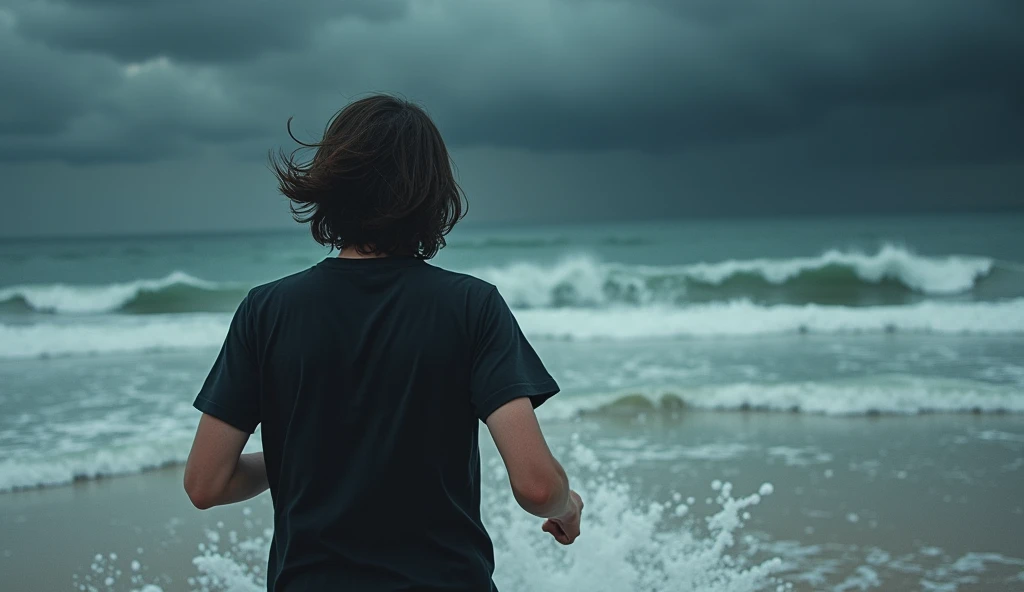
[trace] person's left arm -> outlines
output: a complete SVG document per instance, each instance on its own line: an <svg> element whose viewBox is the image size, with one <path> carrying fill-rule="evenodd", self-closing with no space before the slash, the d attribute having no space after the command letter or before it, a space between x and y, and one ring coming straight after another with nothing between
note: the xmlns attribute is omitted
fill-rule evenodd
<svg viewBox="0 0 1024 592"><path fill-rule="evenodd" d="M242 501L255 496L269 488L263 453L241 454L245 444L260 422L260 372L255 353L255 333L248 295L234 315L222 348L194 404L202 414L185 470L184 487L192 503L200 509Z"/></svg>
<svg viewBox="0 0 1024 592"><path fill-rule="evenodd" d="M261 493L269 488L263 452L242 454L242 450L250 435L209 414L203 414L187 461L184 478L184 487L192 503L200 509L244 501Z"/></svg>

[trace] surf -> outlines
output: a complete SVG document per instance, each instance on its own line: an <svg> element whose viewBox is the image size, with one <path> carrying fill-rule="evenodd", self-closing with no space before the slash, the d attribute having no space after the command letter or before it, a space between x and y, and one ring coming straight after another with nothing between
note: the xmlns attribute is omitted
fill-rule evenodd
<svg viewBox="0 0 1024 592"><path fill-rule="evenodd" d="M97 314L119 312L139 314L149 314L183 312L212 312L233 310L248 291L243 285L214 282L195 277L182 271L174 271L161 279L143 279L127 282L93 285L49 284L20 285L0 289L0 311L57 314Z"/></svg>
<svg viewBox="0 0 1024 592"><path fill-rule="evenodd" d="M661 304L680 305L745 299L764 304L840 304L866 306L914 302L929 298L971 295L987 279L995 275L1015 275L1018 279L1009 289L1009 293L1024 294L1024 275L1017 266L1003 265L991 258L964 255L922 256L904 247L886 244L873 254L850 251L831 250L814 257L736 260L669 266L649 266L602 262L588 255L570 256L550 265L522 262L473 269L468 272L494 284L512 305L523 309L544 308L575 308Z"/></svg>
<svg viewBox="0 0 1024 592"><path fill-rule="evenodd" d="M464 270L497 286L511 306L519 309L639 307L658 305L681 307L700 304L746 300L759 304L809 304L863 306L910 304L930 299L953 299L989 300L1024 295L1024 268L1016 264L968 255L923 256L901 246L886 244L874 253L831 250L816 256L779 259L750 259L668 266L632 265L602 261L588 254L569 256L548 264L521 261ZM91 285L55 284L27 284L0 288L0 313L75 315L122 313L149 314L204 312L228 312L234 309L251 286L199 278L182 270L160 278Z"/></svg>
<svg viewBox="0 0 1024 592"><path fill-rule="evenodd" d="M772 335L829 335L874 334L1002 335L1024 334L1024 298L995 302L924 302L914 305L875 307L847 307L808 305L761 306L747 301L717 303L678 308L658 306L599 309L529 309L516 311L516 316L527 337L538 339L588 341L595 340L678 339ZM183 314L128 315L54 319L30 323L0 323L0 359L14 359L156 352L218 347L224 339L230 319L229 313L195 313Z"/></svg>
<svg viewBox="0 0 1024 592"><path fill-rule="evenodd" d="M649 390L638 390L564 397L552 400L545 411L550 417L565 420L581 417L602 419L652 417L674 418L690 412L794 413L840 417L893 415L904 416L939 414L1024 414L1024 402L1016 385L1000 385L974 380L890 374L878 376L819 381L792 381L775 383L741 382Z"/></svg>

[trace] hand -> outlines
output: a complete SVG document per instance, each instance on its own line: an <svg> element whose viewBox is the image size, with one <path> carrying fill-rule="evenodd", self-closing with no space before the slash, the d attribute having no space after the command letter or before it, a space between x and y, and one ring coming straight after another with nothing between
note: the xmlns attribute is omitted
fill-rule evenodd
<svg viewBox="0 0 1024 592"><path fill-rule="evenodd" d="M580 525L581 515L584 505L583 501L575 491L570 491L569 500L569 510L562 516L548 519L542 526L542 530L549 533L560 543L564 545L571 545L580 534Z"/></svg>

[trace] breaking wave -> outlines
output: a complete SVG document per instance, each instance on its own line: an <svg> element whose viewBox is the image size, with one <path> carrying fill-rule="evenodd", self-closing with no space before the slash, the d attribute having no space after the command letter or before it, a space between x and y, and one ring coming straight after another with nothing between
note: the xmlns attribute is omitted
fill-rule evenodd
<svg viewBox="0 0 1024 592"><path fill-rule="evenodd" d="M247 288L241 285L221 284L197 278L177 270L163 278L102 285L78 285L60 284L15 286L0 289L0 310L23 312L66 314L93 314L119 312L141 314L192 312L220 312L233 310L246 294Z"/></svg>
<svg viewBox="0 0 1024 592"><path fill-rule="evenodd" d="M888 245L873 254L830 251L816 257L738 260L675 266L640 266L602 262L588 256L571 257L549 265L524 262L467 270L472 274L497 285L511 305L521 309L677 306L745 300L758 304L820 304L858 306L908 304L935 297L986 299L1024 296L1024 274L1019 266L1001 264L989 258L958 255L935 257L917 255L902 247ZM23 285L0 288L0 312L65 314L223 312L232 311L246 294L247 285L209 281L178 271L163 278L102 285ZM995 288L985 291L985 283L991 278Z"/></svg>
<svg viewBox="0 0 1024 592"><path fill-rule="evenodd" d="M832 250L816 257L738 260L673 266L640 266L599 262L588 256L571 257L552 265L521 263L476 269L470 272L496 285L511 305L521 308L601 307L610 305L689 304L747 299L762 304L834 304L863 306L915 302L927 297L964 295L972 292L987 278L999 272L1024 276L1016 266L1001 267L991 258L956 255L937 257L920 256L902 247L886 245L873 255ZM1011 295L1024 295L1024 282L1013 282L1021 287Z"/></svg>

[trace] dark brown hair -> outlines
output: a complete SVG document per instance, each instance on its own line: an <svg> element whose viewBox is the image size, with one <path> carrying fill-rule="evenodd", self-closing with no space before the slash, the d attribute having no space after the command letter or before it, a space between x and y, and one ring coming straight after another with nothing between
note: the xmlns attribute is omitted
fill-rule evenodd
<svg viewBox="0 0 1024 592"><path fill-rule="evenodd" d="M271 154L270 163L296 221L309 224L314 239L321 244L340 250L352 246L367 254L410 256L429 260L445 245L445 236L464 215L465 197L454 177L451 160L439 131L422 108L403 99L388 95L374 95L349 104L334 116L319 142L307 144L294 137L288 119L288 135L301 146L289 154L282 151ZM304 149L316 149L312 159L304 163L295 158Z"/></svg>

